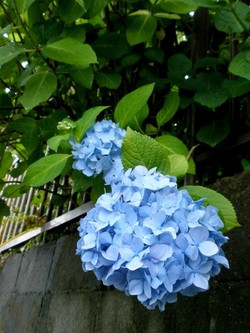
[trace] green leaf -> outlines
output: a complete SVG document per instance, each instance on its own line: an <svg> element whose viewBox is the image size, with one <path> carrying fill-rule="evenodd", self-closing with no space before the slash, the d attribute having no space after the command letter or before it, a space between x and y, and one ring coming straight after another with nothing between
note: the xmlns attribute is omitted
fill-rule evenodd
<svg viewBox="0 0 250 333"><path fill-rule="evenodd" d="M230 63L229 66L228 70L233 74L244 78L248 80L250 80L250 61L248 61L247 56L248 52L244 51L242 51L235 56Z"/></svg>
<svg viewBox="0 0 250 333"><path fill-rule="evenodd" d="M71 133L67 133L62 135L57 135L52 137L47 141L49 148L57 152L58 148L66 141L70 148L69 140L72 134Z"/></svg>
<svg viewBox="0 0 250 333"><path fill-rule="evenodd" d="M117 89L120 85L122 81L122 78L120 74L114 72L110 72L105 70L101 71L99 71L95 73L95 79L98 85L101 87L112 89Z"/></svg>
<svg viewBox="0 0 250 333"><path fill-rule="evenodd" d="M220 31L227 33L240 33L244 31L245 30L249 30L250 28L250 23L247 19L247 15L249 15L249 6L239 1L232 3L232 9L230 8L224 8L226 9L221 8L217 10L215 15L214 16L213 20L214 18L215 27Z"/></svg>
<svg viewBox="0 0 250 333"><path fill-rule="evenodd" d="M137 16L132 18L132 20L128 22L128 25L126 33L127 39L130 45L135 45L143 42L147 42L151 40L152 37L155 32L157 25L157 21L153 16L149 15L140 15L142 16Z"/></svg>
<svg viewBox="0 0 250 333"><path fill-rule="evenodd" d="M195 10L198 8L198 4L186 3L184 1L178 0L163 0L162 2L161 0L160 7L163 9L168 12L170 12L178 14L185 14Z"/></svg>
<svg viewBox="0 0 250 333"><path fill-rule="evenodd" d="M140 111L144 106L147 102L154 89L154 83L150 84L140 87L124 96L118 103L115 109L114 114L114 118L117 123L123 128L126 128L128 125Z"/></svg>
<svg viewBox="0 0 250 333"><path fill-rule="evenodd" d="M37 126L37 121L34 119L30 117L26 117L18 119L17 119L11 122L10 123L8 128L11 129L13 129L21 133L25 133L27 131L31 130L35 127Z"/></svg>
<svg viewBox="0 0 250 333"><path fill-rule="evenodd" d="M145 134L150 135L148 136L153 136L158 134L158 128L157 128L151 124L146 124Z"/></svg>
<svg viewBox="0 0 250 333"><path fill-rule="evenodd" d="M176 154L171 154L173 155L169 155L168 158L170 162L170 169L169 173L170 175L174 175L178 178L180 178L184 176L188 171L188 162L186 157L182 155Z"/></svg>
<svg viewBox="0 0 250 333"><path fill-rule="evenodd" d="M20 102L21 102L25 109L30 110L41 103L46 102L54 92L56 90L57 84L57 79L55 75L51 72L47 71L42 71L36 73L32 75L28 81L26 82L25 89L23 96L20 98Z"/></svg>
<svg viewBox="0 0 250 333"><path fill-rule="evenodd" d="M36 0L18 0L17 2L16 0L16 5L19 12L19 13L24 14L35 1Z"/></svg>
<svg viewBox="0 0 250 333"><path fill-rule="evenodd" d="M13 157L11 153L7 151L5 151L1 161L0 162L0 178L6 177L4 176L9 172L13 162Z"/></svg>
<svg viewBox="0 0 250 333"><path fill-rule="evenodd" d="M179 87L189 90L194 90L193 86L191 85L190 74L192 67L192 63L190 59L186 56L183 54L176 54L172 56L171 56L168 61L168 71L169 69L168 75L169 79L176 85Z"/></svg>
<svg viewBox="0 0 250 333"><path fill-rule="evenodd" d="M196 93L194 97L194 101L209 108L214 109L222 104L229 98L229 94L227 90L223 87L223 80L222 76L216 73L208 73L204 72L199 75L197 80L196 81L197 92Z"/></svg>
<svg viewBox="0 0 250 333"><path fill-rule="evenodd" d="M201 90L196 93L194 97L194 101L202 105L212 109L214 110L217 107L224 103L228 98L228 93L224 88L216 90L214 86L212 89Z"/></svg>
<svg viewBox="0 0 250 333"><path fill-rule="evenodd" d="M180 78L184 78L190 71L192 67L192 63L190 59L186 56L183 54L179 53L170 57L168 61L168 66L169 72L176 72L179 77Z"/></svg>
<svg viewBox="0 0 250 333"><path fill-rule="evenodd" d="M10 214L10 210L5 201L1 199L0 200L0 221L1 223L1 219L5 216L9 216Z"/></svg>
<svg viewBox="0 0 250 333"><path fill-rule="evenodd" d="M2 107L1 110L0 115L0 119L4 119L4 118L9 116L10 112L9 113L9 108L13 107L12 106L12 101L10 97L5 93L0 93L0 106ZM6 110L5 108L6 106Z"/></svg>
<svg viewBox="0 0 250 333"><path fill-rule="evenodd" d="M241 162L241 164L243 168L243 170L248 171L250 171L250 161L246 159L242 159Z"/></svg>
<svg viewBox="0 0 250 333"><path fill-rule="evenodd" d="M185 144L179 139L178 138L171 135L164 135L155 138L156 141L161 144L164 145L170 155L175 154L179 155L183 155L186 159L186 161L189 154L189 151ZM187 173L191 174L195 174L195 164L193 158L189 158L188 163L188 168Z"/></svg>
<svg viewBox="0 0 250 333"><path fill-rule="evenodd" d="M108 106L98 106L89 109L85 111L82 117L76 121L76 126L73 131L74 136L77 142L80 142L84 136L86 131L92 126L93 126L95 122L98 115L104 110L110 107Z"/></svg>
<svg viewBox="0 0 250 333"><path fill-rule="evenodd" d="M218 143L222 141L229 135L230 131L229 122L227 118L225 118L218 120L214 121L211 123L200 128L198 132L197 133L197 139L201 142L205 143L211 146L211 147L215 147Z"/></svg>
<svg viewBox="0 0 250 333"><path fill-rule="evenodd" d="M221 58L208 57L204 57L196 61L194 65L194 69L212 67L219 65L220 65L224 64L224 60Z"/></svg>
<svg viewBox="0 0 250 333"><path fill-rule="evenodd" d="M10 185L4 188L3 195L4 197L11 198L15 198L19 197L25 193L29 191L30 187L23 184L12 184L14 185Z"/></svg>
<svg viewBox="0 0 250 333"><path fill-rule="evenodd" d="M63 195L55 194L55 192L52 196L52 197L51 201L53 205L57 206L61 206L65 204L67 201L67 197Z"/></svg>
<svg viewBox="0 0 250 333"><path fill-rule="evenodd" d="M28 167L27 172L23 180L24 184L29 186L38 187L43 185L51 181L56 177L61 174L67 162L71 155L65 154L54 154L52 155L46 156L38 160L34 163Z"/></svg>
<svg viewBox="0 0 250 333"><path fill-rule="evenodd" d="M173 116L174 116L178 109L180 102L179 94L175 92L170 92L166 97L164 101L164 104L161 110L157 113L156 118L157 123L158 127L161 127L162 126L170 120L171 120Z"/></svg>
<svg viewBox="0 0 250 333"><path fill-rule="evenodd" d="M227 89L229 92L231 98L232 96L232 98L240 96L249 92L250 90L250 80L245 79L240 77L237 78L233 80L224 80L223 84L223 88Z"/></svg>
<svg viewBox="0 0 250 333"><path fill-rule="evenodd" d="M168 12L171 12L181 14L186 14L195 10L199 7L211 8L215 8L219 6L216 0L162 0L159 6Z"/></svg>
<svg viewBox="0 0 250 333"><path fill-rule="evenodd" d="M177 20L181 19L180 15L175 14L171 14L162 12L157 12L159 13L154 13L153 16L155 17L169 19Z"/></svg>
<svg viewBox="0 0 250 333"><path fill-rule="evenodd" d="M91 46L87 44L83 44L76 40L72 38L66 38L46 45L42 50L44 56L55 60L63 63L72 64L81 67L86 67L93 63L97 63L96 55Z"/></svg>
<svg viewBox="0 0 250 333"><path fill-rule="evenodd" d="M113 32L111 33L107 33L100 36L91 44L96 53L99 57L104 58L109 60L114 59L118 59L127 54L130 52L131 48L127 41L126 36L125 34L118 32Z"/></svg>
<svg viewBox="0 0 250 333"><path fill-rule="evenodd" d="M109 0L84 0L85 5L87 9L87 13L88 17L93 17L100 13L109 2Z"/></svg>
<svg viewBox="0 0 250 333"><path fill-rule="evenodd" d="M59 3L59 12L61 17L66 23L70 23L74 22L77 18L81 17L86 12L84 4L84 2L79 0L60 0Z"/></svg>
<svg viewBox="0 0 250 333"><path fill-rule="evenodd" d="M141 132L142 132L142 128L141 127L144 120L148 117L149 113L149 108L147 104L145 104L134 116L129 122L127 125L129 127L134 130Z"/></svg>
<svg viewBox="0 0 250 333"><path fill-rule="evenodd" d="M146 48L146 49L144 53L145 57L152 61L157 62L161 64L165 63L164 62L165 54L163 50L159 48L154 48L150 47L152 48Z"/></svg>
<svg viewBox="0 0 250 333"><path fill-rule="evenodd" d="M22 161L18 163L17 167L13 168L11 172L12 173L10 173L13 178L16 178L23 174L26 170L28 165L26 161Z"/></svg>
<svg viewBox="0 0 250 333"><path fill-rule="evenodd" d="M31 130L25 132L22 137L20 143L25 147L27 152L29 155L33 153L33 152L37 150L41 142L40 133L38 126L34 126L34 128L30 129Z"/></svg>
<svg viewBox="0 0 250 333"><path fill-rule="evenodd" d="M74 81L83 87L87 89L91 89L93 83L94 77L94 73L92 67L89 67L85 69L74 68L70 69L69 72L70 76L72 77Z"/></svg>
<svg viewBox="0 0 250 333"><path fill-rule="evenodd" d="M132 53L125 55L121 60L121 65L124 67L130 67L136 64L140 61L141 57L141 55L139 55L141 54Z"/></svg>
<svg viewBox="0 0 250 333"><path fill-rule="evenodd" d="M170 163L168 157L169 155L165 148L153 139L145 135L140 134L128 128L127 132L123 140L122 149L122 162L125 169L137 167L135 166L140 165L145 166L149 169L156 167L158 171L164 174L170 174Z"/></svg>
<svg viewBox="0 0 250 333"><path fill-rule="evenodd" d="M0 66L1 66L16 58L19 55L25 53L25 48L24 48L18 44L14 43L10 43L6 45L0 47Z"/></svg>
<svg viewBox="0 0 250 333"><path fill-rule="evenodd" d="M92 202L95 203L98 199L104 192L105 191L105 187L104 180L101 174L96 177L92 179L93 182L93 186L91 191L90 196ZM109 190L108 192L110 192Z"/></svg>
<svg viewBox="0 0 250 333"><path fill-rule="evenodd" d="M80 192L84 192L88 189L93 186L93 177L88 177L86 176L81 172L77 170L73 170L71 177L73 181L73 192L76 193Z"/></svg>
<svg viewBox="0 0 250 333"><path fill-rule="evenodd" d="M188 185L181 188L182 189L186 189L194 200L198 200L205 197L206 201L204 203L205 206L210 205L214 206L214 207L218 208L218 213L224 224L224 229L223 227L222 231L228 231L235 227L239 227L240 225L237 220L237 217L233 206L229 200L221 194L211 189L200 186L196 186Z"/></svg>

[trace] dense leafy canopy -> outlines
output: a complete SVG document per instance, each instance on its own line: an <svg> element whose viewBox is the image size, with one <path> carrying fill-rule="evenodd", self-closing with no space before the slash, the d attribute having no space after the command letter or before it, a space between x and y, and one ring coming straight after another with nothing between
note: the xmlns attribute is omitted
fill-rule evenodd
<svg viewBox="0 0 250 333"><path fill-rule="evenodd" d="M249 131L249 102L247 95L250 89L250 74L249 7L246 1L216 0L122 0L2 0L0 4L0 122L1 130L0 153L0 165L1 186L4 186L8 171L15 178L26 173L23 184L11 184L4 191L4 196L22 195L31 186L39 187L61 175L69 177L73 191L85 190L94 184L81 174L70 170L71 147L68 142L72 135L80 142L88 127L92 126L96 119L105 117L113 119L126 129L130 128L124 144L124 162L127 167L133 166L133 160L142 157L154 162L158 159L161 170L183 178L186 173L195 174L195 164L191 156L197 144L206 149L210 146L216 149L222 147L226 140ZM243 166L249 169L249 155L245 154L236 157L244 161ZM1 216L9 212L5 202L1 199L0 204Z"/></svg>

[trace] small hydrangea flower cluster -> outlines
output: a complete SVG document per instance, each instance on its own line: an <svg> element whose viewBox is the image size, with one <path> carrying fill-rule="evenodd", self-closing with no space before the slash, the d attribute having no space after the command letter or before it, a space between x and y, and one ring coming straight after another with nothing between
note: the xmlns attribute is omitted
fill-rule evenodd
<svg viewBox="0 0 250 333"><path fill-rule="evenodd" d="M93 271L98 279L102 281L104 285L113 285L119 290L124 291L126 295L136 295L139 301L149 309L154 309L157 305L163 312L166 303L176 302L178 292L185 295L191 296L208 289L210 277L219 274L221 265L228 267L228 262L221 247L228 239L218 229L222 228L223 224L217 213L216 208L209 206L204 208L201 200L194 202L186 190L178 190L175 177L163 176L154 169L148 171L145 167L139 166L132 170L126 171L120 181L111 184L111 193L105 193L98 200L94 208L81 220L79 229L80 239L77 245L77 253L81 258L84 271Z"/></svg>
<svg viewBox="0 0 250 333"><path fill-rule="evenodd" d="M110 120L104 120L96 123L94 126L87 130L84 138L81 143L71 142L73 149L72 153L75 160L73 168L83 172L87 176L96 176L102 172L110 177L117 171L117 165L121 166L121 149L122 141L125 135L126 131L122 129L116 124Z"/></svg>

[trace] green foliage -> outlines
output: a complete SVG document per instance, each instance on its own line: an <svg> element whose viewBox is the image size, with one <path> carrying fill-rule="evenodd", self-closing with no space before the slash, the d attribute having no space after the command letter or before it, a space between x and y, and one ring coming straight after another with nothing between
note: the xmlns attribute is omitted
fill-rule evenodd
<svg viewBox="0 0 250 333"><path fill-rule="evenodd" d="M8 216L10 214L10 210L8 206L4 200L2 199L0 199L0 218L1 220L4 216Z"/></svg>
<svg viewBox="0 0 250 333"><path fill-rule="evenodd" d="M250 78L250 63L249 58L250 50L246 51L243 51L239 53L234 57L229 66L229 71L233 74L244 78L248 80L249 82Z"/></svg>
<svg viewBox="0 0 250 333"><path fill-rule="evenodd" d="M169 155L167 151L159 144L153 139L145 135L143 135L128 128L127 133L123 141L122 148L122 162L125 169L132 168L138 165L142 165L150 169L156 166L158 167L158 170L164 174L169 174L170 170L170 165L168 157Z"/></svg>
<svg viewBox="0 0 250 333"><path fill-rule="evenodd" d="M80 67L86 67L92 64L97 62L97 59L95 53L91 47L91 46L87 44L83 44L72 38L66 38L61 40L51 43L42 48L42 52L45 57L50 58L59 62L70 64Z"/></svg>
<svg viewBox="0 0 250 333"><path fill-rule="evenodd" d="M156 141L164 146L167 150L169 155L176 155L180 156L181 155L187 160L188 164L188 168L185 172L186 174L186 172L190 174L195 174L195 165L194 161L192 157L189 157L189 153L188 149L182 141L177 138L169 134L167 135L160 136L155 138ZM186 165L185 161L183 164L185 163Z"/></svg>
<svg viewBox="0 0 250 333"><path fill-rule="evenodd" d="M20 100L25 109L30 110L41 103L47 101L56 89L57 84L57 80L56 76L52 73L48 71L42 72L42 71L34 74L26 81L25 88L24 92Z"/></svg>
<svg viewBox="0 0 250 333"><path fill-rule="evenodd" d="M181 180L188 173L194 175L196 171L194 149L198 144L201 150L206 150L208 145L214 149L220 148L233 138L239 127L240 135L249 131L249 111L250 72L249 7L245 1L187 0L136 0L130 1L94 0L2 0L0 4L0 172L2 189L9 171L14 178L25 176L22 183L7 184L2 195L12 198L21 196L30 186L40 187L62 175L67 175L74 192L84 191L93 188L91 196L95 200L105 185L99 180L89 179L71 169L71 148L69 141L73 135L77 143L81 141L86 131L97 120L105 117L115 120L124 129L129 128L123 144L123 161L126 168L141 164L151 167L157 166L161 172L176 175ZM240 161L249 161L249 155L244 153L235 157ZM1 199L0 208L4 213L8 213L6 204ZM13 165L14 158L19 161L17 165ZM60 202L59 198L54 197L54 202ZM239 123L234 123L237 115Z"/></svg>
<svg viewBox="0 0 250 333"><path fill-rule="evenodd" d="M151 40L152 37L155 32L157 25L157 19L152 16L151 16L150 12L143 12L143 14L141 15L135 16L134 15L132 20L127 22L129 23L129 24L126 31L127 39L130 45L135 45L143 42L147 42Z"/></svg>
<svg viewBox="0 0 250 333"><path fill-rule="evenodd" d="M67 162L71 155L65 154L55 154L53 155L45 156L34 163L30 165L24 178L23 182L25 185L37 187L45 184L61 174Z"/></svg>
<svg viewBox="0 0 250 333"><path fill-rule="evenodd" d="M176 154L174 150L170 149L173 147L168 147L167 145L161 144L155 140L145 135L143 135L128 128L127 133L124 139L122 147L122 161L125 169L132 168L138 165L142 165L147 167L149 169L157 167L157 170L164 174L174 175L178 177L183 177L187 173L188 167L188 162L185 156L181 154Z"/></svg>
<svg viewBox="0 0 250 333"><path fill-rule="evenodd" d="M115 109L114 114L114 118L117 123L119 123L120 127L125 128L130 125L133 129L133 124L137 124L139 121L139 126L144 119L140 119L142 114L141 110L146 104L149 98L152 93L154 86L154 84L148 84L150 85L143 86L128 94L123 97L118 103ZM145 114L145 118L148 116Z"/></svg>
<svg viewBox="0 0 250 333"><path fill-rule="evenodd" d="M171 120L177 111L178 110L180 101L178 93L174 92L170 92L166 97L164 101L164 104L161 110L157 113L156 120L158 126L160 127L162 126L170 120Z"/></svg>

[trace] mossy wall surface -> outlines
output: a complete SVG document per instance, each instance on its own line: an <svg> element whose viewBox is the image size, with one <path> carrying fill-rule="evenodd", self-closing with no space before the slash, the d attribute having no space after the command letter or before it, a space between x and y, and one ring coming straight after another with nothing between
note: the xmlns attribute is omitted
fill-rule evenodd
<svg viewBox="0 0 250 333"><path fill-rule="evenodd" d="M231 178L224 178L213 184L213 189L218 190L234 203L242 227L234 229L229 233L230 241L223 247L230 264L230 270L222 269L222 273L211 281L210 290L195 297L179 297L178 302L167 306L166 311L162 313L157 310L151 311L144 308L135 298L126 296L122 293L111 288L104 287L97 281L92 273L84 273L81 268L81 262L79 257L75 256L75 251L78 235L65 236L57 241L49 243L41 247L33 248L28 252L11 256L6 262L0 274L0 333L117 333L250 333L250 173L246 172Z"/></svg>

